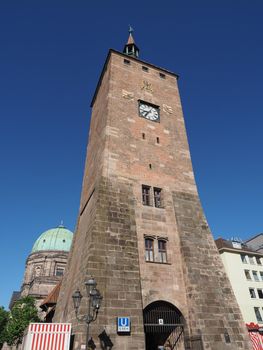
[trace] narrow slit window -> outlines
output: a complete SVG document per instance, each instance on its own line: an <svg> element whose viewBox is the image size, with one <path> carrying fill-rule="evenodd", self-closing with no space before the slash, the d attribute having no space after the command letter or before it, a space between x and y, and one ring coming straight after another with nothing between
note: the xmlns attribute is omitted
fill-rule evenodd
<svg viewBox="0 0 263 350"><path fill-rule="evenodd" d="M142 133L142 139L145 139L145 133Z"/></svg>
<svg viewBox="0 0 263 350"><path fill-rule="evenodd" d="M149 168L152 169L152 164L149 164Z"/></svg>
<svg viewBox="0 0 263 350"><path fill-rule="evenodd" d="M158 136L156 139L157 144L161 143L160 142L160 140Z"/></svg>

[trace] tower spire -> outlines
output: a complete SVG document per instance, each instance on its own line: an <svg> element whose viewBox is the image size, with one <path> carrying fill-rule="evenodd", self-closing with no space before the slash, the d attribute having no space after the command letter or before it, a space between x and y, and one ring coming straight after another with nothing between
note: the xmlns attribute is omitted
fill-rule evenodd
<svg viewBox="0 0 263 350"><path fill-rule="evenodd" d="M129 35L127 43L124 47L123 52L128 55L137 58L139 55L139 49L135 43L135 41L132 34L134 30L133 29L130 24L129 26Z"/></svg>

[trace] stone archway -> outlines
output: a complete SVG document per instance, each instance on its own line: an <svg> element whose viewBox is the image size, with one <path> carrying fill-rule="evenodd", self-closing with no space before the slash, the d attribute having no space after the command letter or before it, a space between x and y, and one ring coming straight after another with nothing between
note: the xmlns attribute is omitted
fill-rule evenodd
<svg viewBox="0 0 263 350"><path fill-rule="evenodd" d="M184 319L182 314L175 306L168 302L164 301L155 301L147 306L143 311L144 323L145 338L146 344L146 350L178 350L184 349L183 341L184 323Z"/></svg>

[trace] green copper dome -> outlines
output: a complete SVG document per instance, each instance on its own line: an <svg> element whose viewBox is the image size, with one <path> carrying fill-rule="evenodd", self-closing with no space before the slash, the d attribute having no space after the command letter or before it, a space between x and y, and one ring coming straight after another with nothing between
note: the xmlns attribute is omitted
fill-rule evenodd
<svg viewBox="0 0 263 350"><path fill-rule="evenodd" d="M57 251L69 251L71 246L73 235L73 233L67 229L62 225L60 225L56 228L50 229L42 233L38 239L36 241L32 249L32 253L39 251L44 251L48 250Z"/></svg>

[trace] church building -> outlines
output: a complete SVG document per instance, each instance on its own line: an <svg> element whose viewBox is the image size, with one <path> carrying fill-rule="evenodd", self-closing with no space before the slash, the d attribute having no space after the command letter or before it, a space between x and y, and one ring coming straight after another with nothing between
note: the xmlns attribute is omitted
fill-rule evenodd
<svg viewBox="0 0 263 350"><path fill-rule="evenodd" d="M247 331L238 306L201 206L194 177L178 87L178 75L139 58L139 51L131 32L122 53L110 48L91 103L92 113L86 162L84 174L78 222L55 313L55 322L72 322L74 337L73 349L85 349L86 339L86 323L77 320L72 300L73 293L78 289L83 296L79 310L79 316L85 316L88 311L88 299L85 290L85 281L91 277L95 278L103 299L96 321L89 325L89 334L97 349L135 350L188 349L224 350L250 349ZM124 333L117 327L119 318L128 321L130 328ZM102 340L101 334L107 335L111 346L106 346Z"/></svg>
<svg viewBox="0 0 263 350"><path fill-rule="evenodd" d="M21 288L21 297L28 296L33 296L36 300L36 304L38 308L49 294L61 280L64 274L70 248L72 243L73 233L62 225L59 225L58 227L50 229L42 233L34 243L32 250L27 259L23 282ZM41 310L39 309L41 318Z"/></svg>

